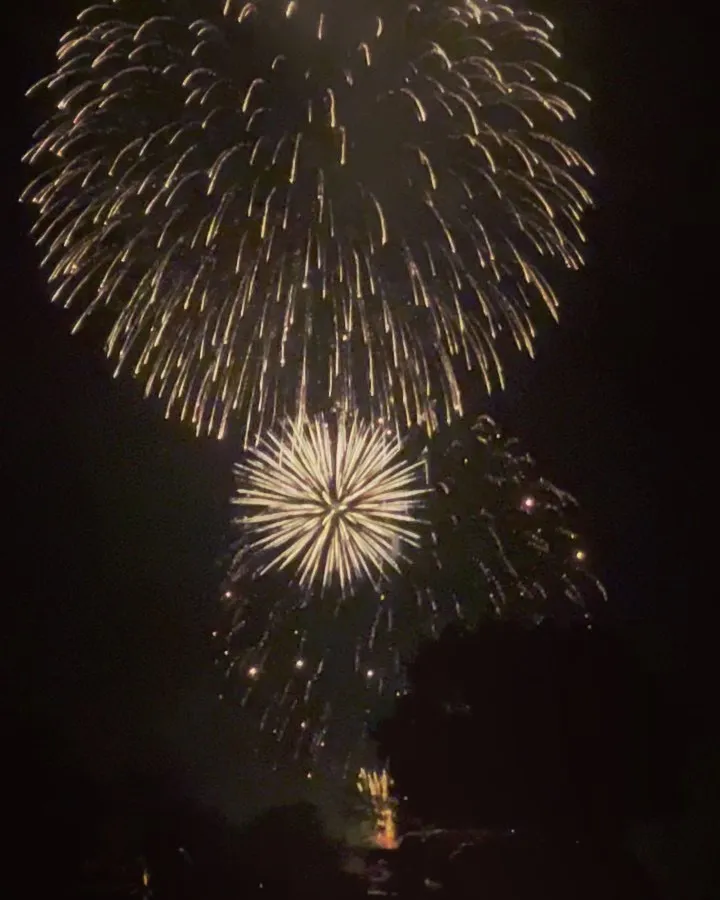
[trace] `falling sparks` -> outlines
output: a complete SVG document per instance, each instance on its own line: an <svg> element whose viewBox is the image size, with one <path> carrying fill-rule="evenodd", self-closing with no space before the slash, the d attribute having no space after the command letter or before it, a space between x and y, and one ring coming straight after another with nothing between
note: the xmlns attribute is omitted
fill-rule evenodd
<svg viewBox="0 0 720 900"><path fill-rule="evenodd" d="M435 436L408 443L397 458L394 440L381 429L365 427L355 419L340 419L335 430L323 418L286 426L248 455L238 476L240 489L263 500L239 516L240 539L223 592L232 623L219 636L218 662L232 687L222 691L252 711L268 741L263 752L280 761L294 757L324 770L338 760L354 773L365 760L363 753L367 715L377 716L404 691L403 661L412 657L420 643L454 622L471 625L483 617L520 617L527 622L551 616L585 620L605 600L604 588L588 564L586 548L572 524L577 505L571 496L538 474L533 460L485 416L472 424L459 422ZM402 554L393 555L402 539L384 544L393 559L369 579L362 566L336 565L329 538L319 543L332 477L342 444L355 446L369 466L361 481L373 470L388 491L391 478L403 478L397 507L383 504L385 513L407 507L413 522L399 521L419 539L405 542ZM294 556L289 551L301 533L305 539ZM252 524L267 508L278 514ZM262 677L247 677L253 666L262 671ZM304 509L297 519L292 512L298 502ZM423 460L416 474L412 460ZM415 498L407 491L425 490Z"/></svg>
<svg viewBox="0 0 720 900"><path fill-rule="evenodd" d="M591 172L583 157L563 140L564 123L576 116L571 101L588 99L552 71L559 59L546 18L490 0L321 4L282 0L165 2L162 14L142 19L142 4L117 0L86 9L59 43L57 68L30 91L52 102L53 112L24 158L39 172L22 196L38 214L32 234L41 250L54 301L76 311L75 330L95 316L106 326L106 355L143 381L146 394L161 396L166 412L192 423L196 431L224 435L234 414L244 425L243 442L249 445L275 421L336 403L403 428L417 422L428 432L463 412L462 373L474 369L488 390L503 383L502 361L509 343L531 353L538 316L557 313L557 299L547 279L552 260L573 270L582 265L582 216L591 201L584 183Z"/></svg>

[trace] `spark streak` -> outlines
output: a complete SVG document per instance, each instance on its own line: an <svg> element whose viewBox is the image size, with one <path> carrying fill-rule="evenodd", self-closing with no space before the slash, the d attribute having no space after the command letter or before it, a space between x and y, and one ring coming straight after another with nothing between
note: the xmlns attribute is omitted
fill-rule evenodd
<svg viewBox="0 0 720 900"><path fill-rule="evenodd" d="M557 316L558 300L548 280L558 267L578 268L582 262L582 215L592 201L585 186L591 167L565 140L566 124L576 116L570 101L585 96L553 71L559 65L547 19L493 0L393 0L326 2L167 0L164 15L145 17L139 0L116 0L87 8L60 41L57 68L30 91L52 102L53 112L24 158L38 173L22 196L38 213L33 235L43 254L54 301L75 310L77 327L95 317L105 330L107 355L144 382L146 393L162 397L166 413L191 421L197 431L223 435L233 415L244 423L243 443L250 445L280 417L313 414L336 404L402 428L418 423L429 433L464 412L463 374L472 369L488 391L504 383L503 362L514 345L531 354L538 320Z"/></svg>

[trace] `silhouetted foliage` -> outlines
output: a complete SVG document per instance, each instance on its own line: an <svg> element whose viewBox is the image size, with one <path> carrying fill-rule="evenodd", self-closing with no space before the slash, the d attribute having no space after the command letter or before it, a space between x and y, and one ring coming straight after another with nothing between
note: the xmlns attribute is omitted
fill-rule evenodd
<svg viewBox="0 0 720 900"><path fill-rule="evenodd" d="M52 728L29 721L5 721L11 728L12 783L9 790L10 858L18 861L3 877L8 897L76 897L85 900L237 900L242 897L325 898L344 900L366 895L361 880L342 871L342 846L326 837L318 811L308 803L269 810L244 828L232 824L220 813L193 800L186 784L170 769L126 772L110 781L97 781L86 773Z"/></svg>
<svg viewBox="0 0 720 900"><path fill-rule="evenodd" d="M361 885L355 878L342 872L342 849L339 843L331 840L325 833L318 811L312 804L303 802L287 806L274 808L259 816L247 827L242 836L242 851L248 870L252 872L253 886L260 896L296 898L349 898L365 895Z"/></svg>
<svg viewBox="0 0 720 900"><path fill-rule="evenodd" d="M656 897L649 879L631 855L584 842L555 840L529 839L518 836L506 836L479 842L462 849L448 863L444 883L453 899L476 897L478 885L482 884L483 896L490 900L601 900L649 900Z"/></svg>
<svg viewBox="0 0 720 900"><path fill-rule="evenodd" d="M379 725L376 732L382 757L387 758L400 796L406 796L405 810L423 822L437 825L521 828L540 826L561 831L615 832L628 821L663 814L675 801L678 755L674 729L656 686L613 633L544 623L533 627L500 622L486 624L474 633L449 629L438 641L425 645L409 667L409 691L397 701L394 716Z"/></svg>
<svg viewBox="0 0 720 900"><path fill-rule="evenodd" d="M25 717L4 718L6 733L6 755L5 816L9 826L5 843L7 858L11 863L4 877L4 888L12 897L51 896L58 886L70 884L78 878L82 867L82 851L93 839L98 820L104 813L105 803L102 793L94 783L74 762L72 756L54 728Z"/></svg>
<svg viewBox="0 0 720 900"><path fill-rule="evenodd" d="M238 849L240 831L215 810L190 799L182 783L167 773L131 773L114 785L111 792L111 816L104 822L105 854L109 850L115 859L142 860L147 869L153 898L173 898L190 900L202 896L219 900L236 896L244 882Z"/></svg>

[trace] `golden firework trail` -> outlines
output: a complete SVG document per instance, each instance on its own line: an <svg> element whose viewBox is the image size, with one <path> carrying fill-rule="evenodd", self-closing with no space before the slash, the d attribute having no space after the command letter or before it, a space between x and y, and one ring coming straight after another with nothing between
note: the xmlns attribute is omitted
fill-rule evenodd
<svg viewBox="0 0 720 900"><path fill-rule="evenodd" d="M582 264L582 215L591 202L583 181L591 167L564 139L565 124L574 117L573 101L587 96L555 75L558 54L548 19L489 0L390 2L284 0L167 2L161 15L146 17L138 0L116 0L88 7L60 40L56 69L30 91L53 102L53 114L37 132L25 160L40 172L22 195L38 214L33 231L56 302L77 311L75 330L94 317L106 325L106 354L164 400L166 413L191 421L197 431L223 435L235 413L248 444L281 416L320 411L335 403L402 427L418 422L429 432L463 411L462 373L476 370L488 391L502 382L506 342L532 354L538 315L557 315L557 299L545 272L552 259L573 270Z"/></svg>

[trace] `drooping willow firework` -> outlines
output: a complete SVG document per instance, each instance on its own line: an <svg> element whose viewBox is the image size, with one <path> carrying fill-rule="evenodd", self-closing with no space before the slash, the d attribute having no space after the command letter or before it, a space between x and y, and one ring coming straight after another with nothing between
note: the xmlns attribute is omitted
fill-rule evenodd
<svg viewBox="0 0 720 900"><path fill-rule="evenodd" d="M590 201L583 179L590 167L563 135L581 90L558 79L550 24L545 18L490 0L343 0L163 0L149 18L144 0L114 0L89 7L60 41L57 69L33 89L51 98L55 112L38 132L26 159L41 172L23 194L39 213L33 235L42 249L55 301L78 309L77 328L90 316L105 322L107 356L131 369L173 411L203 430L222 435L233 411L244 421L246 442L284 416L341 406L403 426L421 422L428 432L463 410L462 372L479 370L488 389L502 381L503 336L532 353L535 323L544 307L556 316L557 299L540 266L552 258L571 269L581 265L581 219Z"/></svg>
<svg viewBox="0 0 720 900"><path fill-rule="evenodd" d="M343 587L336 578L328 590L322 578L307 579L302 557L283 566L267 564L280 549L258 544L254 522L240 523L240 540L223 592L231 618L231 627L218 635L229 696L239 689L240 703L258 717L262 732L309 766L322 761L324 770L338 760L355 769L368 758L356 755L369 713L377 713L402 687L402 663L414 653L420 641L459 619L471 624L484 615L529 617L588 615L605 595L601 583L588 569L586 551L570 523L576 503L570 496L536 474L533 461L488 418L481 418L471 427L461 421L428 440L419 430L402 449L405 459L420 458L430 492L420 500L413 526L419 540L406 546L406 561L396 557L397 568L386 566L382 576L364 577L360 567ZM315 489L310 478L296 485L308 489L308 504L314 503ZM267 500L262 484L258 492L260 509ZM259 740L258 753L269 754L268 745ZM388 458L388 471L397 464L395 456Z"/></svg>

